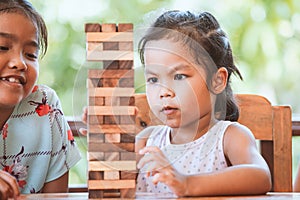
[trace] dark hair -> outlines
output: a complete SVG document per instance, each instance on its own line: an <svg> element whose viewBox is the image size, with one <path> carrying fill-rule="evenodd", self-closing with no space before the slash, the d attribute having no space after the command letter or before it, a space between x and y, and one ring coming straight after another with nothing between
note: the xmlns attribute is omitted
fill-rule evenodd
<svg viewBox="0 0 300 200"><path fill-rule="evenodd" d="M233 121L237 121L239 114L238 106L235 101L229 81L232 73L238 76L242 81L242 77L233 60L232 51L227 37L225 33L221 28L214 16L207 12L204 12L197 15L188 11L184 12L174 10L176 11L168 11L161 15L148 30L139 42L139 53L142 64L144 64L144 56L145 46L147 42L152 40L169 39L176 42L181 42L191 54L199 65L204 67L207 74L207 79L206 81L209 89L211 88L212 76L216 73L217 69L223 67L227 69L228 73L227 85L224 91L217 95L215 107L215 114L218 119L223 119Z"/></svg>
<svg viewBox="0 0 300 200"><path fill-rule="evenodd" d="M42 55L45 55L48 45L48 38L47 40L48 35L47 28L43 19L39 13L34 8L31 3L26 0L1 0L0 3L0 14L3 13L17 13L22 14L32 21L36 27L38 36L38 43L42 50Z"/></svg>

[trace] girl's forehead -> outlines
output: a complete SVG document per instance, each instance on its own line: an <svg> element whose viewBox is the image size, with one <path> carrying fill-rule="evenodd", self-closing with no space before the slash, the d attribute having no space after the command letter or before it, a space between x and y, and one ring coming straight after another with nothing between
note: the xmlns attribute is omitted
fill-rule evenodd
<svg viewBox="0 0 300 200"><path fill-rule="evenodd" d="M177 59L182 59L192 63L194 62L194 59L190 52L186 47L186 46L179 42L175 42L171 40L163 39L161 40L155 40L149 41L146 43L144 51L145 51L145 58L147 61L147 57L151 56L151 57L155 56L162 57L170 57L170 56Z"/></svg>
<svg viewBox="0 0 300 200"><path fill-rule="evenodd" d="M161 51L168 52L180 55L185 52L184 50L186 47L182 44L179 42L175 42L171 40L166 39L163 39L159 40L152 40L147 42L145 46L145 50Z"/></svg>

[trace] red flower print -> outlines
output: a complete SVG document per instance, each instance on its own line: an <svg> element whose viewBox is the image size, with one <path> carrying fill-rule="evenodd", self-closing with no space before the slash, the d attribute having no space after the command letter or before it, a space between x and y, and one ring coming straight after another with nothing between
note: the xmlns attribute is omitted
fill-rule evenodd
<svg viewBox="0 0 300 200"><path fill-rule="evenodd" d="M32 91L32 93L36 92L38 90L38 86L36 85L35 85Z"/></svg>
<svg viewBox="0 0 300 200"><path fill-rule="evenodd" d="M52 114L57 111L58 112L62 115L63 115L62 111L59 109L52 109L50 105L47 104L47 101L45 97L43 97L42 100L42 102L28 101L29 104L32 105L36 106L35 110L38 115L41 116L47 115L48 113Z"/></svg>
<svg viewBox="0 0 300 200"><path fill-rule="evenodd" d="M70 129L67 131L68 135L68 139L71 143L72 145L74 142L74 137L71 130Z"/></svg>
<svg viewBox="0 0 300 200"><path fill-rule="evenodd" d="M50 106L46 104L47 105L40 104L42 105L38 105L35 110L39 116L43 116L48 114L51 110L51 107Z"/></svg>
<svg viewBox="0 0 300 200"><path fill-rule="evenodd" d="M70 129L67 131L68 135L68 140L71 141L69 140L74 140L74 138L71 130Z"/></svg>
<svg viewBox="0 0 300 200"><path fill-rule="evenodd" d="M35 110L38 115L41 116L47 115L51 110L51 107L47 104L46 99L47 98L43 98L41 103L39 102L29 101L30 105L35 105L36 107L36 109Z"/></svg>
<svg viewBox="0 0 300 200"><path fill-rule="evenodd" d="M2 163L3 169L3 170L9 173L16 178L16 179L18 183L19 187L23 188L26 184L27 182L25 181L27 177L27 171L28 167L21 164L21 160L19 156L24 152L24 147L22 146L21 150L18 154L16 159L15 159L11 165L3 165Z"/></svg>
<svg viewBox="0 0 300 200"><path fill-rule="evenodd" d="M8 124L7 123L3 126L2 133L2 137L4 140L7 136L8 132Z"/></svg>

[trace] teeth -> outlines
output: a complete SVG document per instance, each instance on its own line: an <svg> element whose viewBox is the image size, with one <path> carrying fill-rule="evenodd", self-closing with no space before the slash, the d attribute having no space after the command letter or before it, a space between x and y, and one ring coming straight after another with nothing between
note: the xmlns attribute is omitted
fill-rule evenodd
<svg viewBox="0 0 300 200"><path fill-rule="evenodd" d="M13 77L11 77L7 79L9 80L7 81L15 83L19 83L21 82L17 79Z"/></svg>
<svg viewBox="0 0 300 200"><path fill-rule="evenodd" d="M20 83L20 80L13 77L6 78L2 77L4 78L1 78L1 80L10 82L15 83Z"/></svg>

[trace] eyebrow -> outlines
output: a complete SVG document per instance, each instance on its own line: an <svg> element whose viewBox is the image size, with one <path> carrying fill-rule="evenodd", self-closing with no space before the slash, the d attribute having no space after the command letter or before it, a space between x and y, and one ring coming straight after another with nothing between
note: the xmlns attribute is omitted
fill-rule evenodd
<svg viewBox="0 0 300 200"><path fill-rule="evenodd" d="M189 70L189 71L193 69L194 68L189 65L182 63L177 64L172 66L171 67L170 65L171 69L168 69L168 74L171 74L177 71L183 70L187 71L185 70ZM151 64L150 67L146 68L144 72L145 74L149 74L156 75L158 74L154 72L151 70Z"/></svg>
<svg viewBox="0 0 300 200"><path fill-rule="evenodd" d="M185 64L178 64L180 65L176 65L174 68L175 71L184 70L190 70L194 68L189 65Z"/></svg>
<svg viewBox="0 0 300 200"><path fill-rule="evenodd" d="M0 33L0 37L6 38L11 40L15 42L19 39L14 35L9 33L1 32ZM39 49L39 45L36 41L32 40L31 40L27 42L26 41L26 45L27 45L35 47Z"/></svg>
<svg viewBox="0 0 300 200"><path fill-rule="evenodd" d="M8 33L2 32L0 32L0 37L8 38L9 39L16 40L16 37L13 35Z"/></svg>

